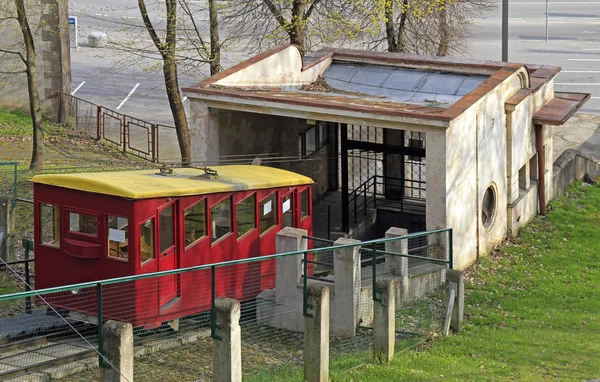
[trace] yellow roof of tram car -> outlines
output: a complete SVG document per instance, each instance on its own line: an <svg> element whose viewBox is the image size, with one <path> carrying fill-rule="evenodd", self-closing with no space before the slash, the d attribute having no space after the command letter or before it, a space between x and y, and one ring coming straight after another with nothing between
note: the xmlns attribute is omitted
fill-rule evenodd
<svg viewBox="0 0 600 382"><path fill-rule="evenodd" d="M172 169L172 174L163 173L158 169L131 171L88 173L56 174L38 175L33 177L32 182L84 191L135 199L143 199L156 197L179 196L271 188L313 184L313 180L305 176L288 171L271 167L248 165L211 166L211 169L217 171L218 175L210 177L206 175L204 170L200 168L178 168Z"/></svg>

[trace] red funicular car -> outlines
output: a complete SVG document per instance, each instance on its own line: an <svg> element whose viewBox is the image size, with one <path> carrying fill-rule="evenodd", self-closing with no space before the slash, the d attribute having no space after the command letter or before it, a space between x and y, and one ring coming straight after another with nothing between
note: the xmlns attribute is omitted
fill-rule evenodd
<svg viewBox="0 0 600 382"><path fill-rule="evenodd" d="M311 179L292 172L263 166L231 165L208 168L185 168L93 173L39 175L34 177L35 229L35 285L37 289L175 269L274 254L276 233L285 226L301 228L312 234ZM110 285L103 289L103 317L130 322L134 325L152 327L169 320L210 309L211 271L197 271ZM217 294L250 301L262 290L275 287L275 261L270 260L235 266L235 272L219 267L216 280ZM95 289L78 290L78 296L69 296L69 292L46 297L54 307L96 316L97 310Z"/></svg>

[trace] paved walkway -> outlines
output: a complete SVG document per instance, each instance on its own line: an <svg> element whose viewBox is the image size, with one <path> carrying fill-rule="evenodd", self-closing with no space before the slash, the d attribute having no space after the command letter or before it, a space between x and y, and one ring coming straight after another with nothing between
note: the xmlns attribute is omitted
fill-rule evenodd
<svg viewBox="0 0 600 382"><path fill-rule="evenodd" d="M572 148L578 150L584 154L588 155L600 160L600 115L579 113L575 115L563 126L555 127L554 132L554 160L556 160L564 150Z"/></svg>

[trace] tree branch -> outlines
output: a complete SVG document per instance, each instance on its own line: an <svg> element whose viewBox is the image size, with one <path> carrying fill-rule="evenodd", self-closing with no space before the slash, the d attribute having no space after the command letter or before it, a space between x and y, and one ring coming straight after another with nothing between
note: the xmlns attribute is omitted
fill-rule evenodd
<svg viewBox="0 0 600 382"><path fill-rule="evenodd" d="M281 12L276 6L273 2L272 0L263 0L264 3L280 25L281 26L285 28L286 28L287 24L288 24Z"/></svg>
<svg viewBox="0 0 600 382"><path fill-rule="evenodd" d="M144 0L138 0L138 4L144 24L154 44L161 54L162 56L163 52L164 46L157 34L150 20L147 10L146 5Z"/></svg>

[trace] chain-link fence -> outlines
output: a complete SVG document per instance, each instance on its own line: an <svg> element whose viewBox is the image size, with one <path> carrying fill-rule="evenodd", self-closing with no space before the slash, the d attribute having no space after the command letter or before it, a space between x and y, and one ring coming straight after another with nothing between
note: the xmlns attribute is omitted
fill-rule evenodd
<svg viewBox="0 0 600 382"><path fill-rule="evenodd" d="M244 375L247 380L282 380L291 375L302 376L304 333L304 319L311 307L306 305L308 285L322 285L331 289L330 353L332 374L369 361L372 342L373 308L379 299L374 284L381 278L391 279L398 284L396 323L398 349L407 348L440 331L443 313L445 272L451 265L451 229L423 233L393 237L366 242L340 239L330 247L300 250L274 255L162 272L0 296L0 380L45 375L55 378L79 372L63 380L93 380L98 378L97 364L110 369L110 357L103 348L103 326L97 323L112 320L131 323L134 327L135 373L148 381L211 379L212 375L212 341L218 341L214 307L216 297L227 297L241 302L242 359ZM417 240L426 245L409 249L409 242ZM17 272L13 265L7 265L10 271Z"/></svg>

